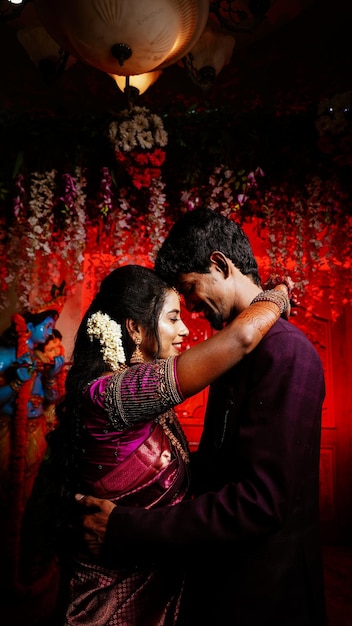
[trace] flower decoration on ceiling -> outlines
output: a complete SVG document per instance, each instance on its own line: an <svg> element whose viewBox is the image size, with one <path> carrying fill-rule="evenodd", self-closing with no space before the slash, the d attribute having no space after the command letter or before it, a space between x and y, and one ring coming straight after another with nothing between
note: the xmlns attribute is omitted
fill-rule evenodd
<svg viewBox="0 0 352 626"><path fill-rule="evenodd" d="M129 179L137 190L145 190L148 194L146 201L148 206L146 220L146 227L149 238L152 244L150 255L152 261L164 238L163 231L165 220L164 216L165 206L164 184L161 169L166 157L165 148L168 142L168 135L164 127L161 117L145 107L134 106L130 109L123 110L114 121L109 124L108 137L113 148L120 175L118 179L123 180L122 172L127 173ZM128 183L125 179L120 188L120 193L123 197L123 203L126 215L132 216L135 199Z"/></svg>
<svg viewBox="0 0 352 626"><path fill-rule="evenodd" d="M109 137L113 145L116 152L129 152L135 149L150 150L159 147L164 147L167 145L168 137L160 117L144 107L136 107L122 111L119 115L119 121L114 121L109 124Z"/></svg>
<svg viewBox="0 0 352 626"><path fill-rule="evenodd" d="M161 177L161 167L165 160L166 153L162 149L167 145L168 137L160 117L144 107L135 106L130 110L123 110L118 119L109 124L109 138L114 148L116 160L123 166L130 176L133 184L137 189L150 187L152 180Z"/></svg>

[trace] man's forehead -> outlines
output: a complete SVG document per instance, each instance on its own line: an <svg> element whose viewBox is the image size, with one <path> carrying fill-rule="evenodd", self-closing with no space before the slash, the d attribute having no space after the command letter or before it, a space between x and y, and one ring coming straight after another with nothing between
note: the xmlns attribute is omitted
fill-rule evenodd
<svg viewBox="0 0 352 626"><path fill-rule="evenodd" d="M188 284L192 283L198 279L201 275L200 273L194 272L180 272L178 276L178 288L182 288L182 285L186 286Z"/></svg>
<svg viewBox="0 0 352 626"><path fill-rule="evenodd" d="M190 291L190 287L194 287L203 285L205 281L209 278L209 273L199 272L183 272L178 275L177 290L182 294Z"/></svg>

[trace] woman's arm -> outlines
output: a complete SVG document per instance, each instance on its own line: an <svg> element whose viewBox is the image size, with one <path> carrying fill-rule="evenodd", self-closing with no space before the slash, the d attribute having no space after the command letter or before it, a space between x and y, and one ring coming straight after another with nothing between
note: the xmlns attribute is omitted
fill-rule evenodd
<svg viewBox="0 0 352 626"><path fill-rule="evenodd" d="M188 397L199 392L236 364L247 354L256 347L262 338L284 312L289 310L289 301L287 288L282 285L268 291L259 293L250 306L233 320L229 325L210 338L194 346L177 357L170 357L166 360L160 359L154 363L144 363L96 380L86 391L87 395L94 404L109 415L110 420L116 430L124 430L139 422L144 422L152 419L178 404Z"/></svg>
<svg viewBox="0 0 352 626"><path fill-rule="evenodd" d="M269 291L260 292L249 307L240 314L223 329L213 336L203 342L197 344L177 357L176 368L178 382L181 393L186 398L197 393L210 384L236 364L247 354L255 348L263 337L284 312L288 318L290 305L287 287L282 284Z"/></svg>

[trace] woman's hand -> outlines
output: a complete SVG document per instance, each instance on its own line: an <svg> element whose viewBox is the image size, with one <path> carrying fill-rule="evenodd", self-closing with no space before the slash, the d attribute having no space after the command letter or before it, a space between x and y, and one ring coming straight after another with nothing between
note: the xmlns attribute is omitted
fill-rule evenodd
<svg viewBox="0 0 352 626"><path fill-rule="evenodd" d="M285 312L285 318L288 319L291 315L295 315L298 313L296 311L292 311L293 308L301 306L294 291L294 283L290 276L286 275L275 274L271 274L262 286L264 290L269 290L274 288L280 285L284 285L287 287L288 295L290 302L290 307L288 312Z"/></svg>

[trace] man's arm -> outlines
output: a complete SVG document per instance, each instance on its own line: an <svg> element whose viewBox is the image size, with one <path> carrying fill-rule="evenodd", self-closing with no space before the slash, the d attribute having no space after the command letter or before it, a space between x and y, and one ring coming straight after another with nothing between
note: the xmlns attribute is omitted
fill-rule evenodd
<svg viewBox="0 0 352 626"><path fill-rule="evenodd" d="M109 516L112 511L117 506L110 501L105 499L99 499L92 496L85 496L81 494L76 494L75 499L79 505L84 505L85 509L85 514L82 521L83 527L83 540L88 551L97 558L101 557L102 545L105 539L106 532Z"/></svg>

